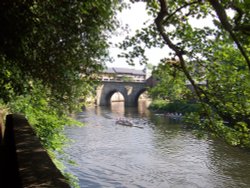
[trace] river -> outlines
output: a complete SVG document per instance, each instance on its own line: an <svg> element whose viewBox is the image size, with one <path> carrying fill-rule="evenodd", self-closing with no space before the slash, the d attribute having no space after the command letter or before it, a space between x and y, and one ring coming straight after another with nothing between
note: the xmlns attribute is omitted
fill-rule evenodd
<svg viewBox="0 0 250 188"><path fill-rule="evenodd" d="M82 127L67 127L66 135L76 141L64 150L78 164L75 166L67 166L67 171L77 176L79 180L81 188L187 188L250 188L250 152L237 148L229 146L218 139L206 137L207 138L198 139L191 130L187 129L175 120L172 120L160 114L155 114L149 111L143 106L136 108L124 108L118 103L109 107L96 107L88 108L77 114L76 118L86 124ZM128 127L115 124L116 118L124 117L130 119L137 126L143 127L143 129L135 127Z"/></svg>

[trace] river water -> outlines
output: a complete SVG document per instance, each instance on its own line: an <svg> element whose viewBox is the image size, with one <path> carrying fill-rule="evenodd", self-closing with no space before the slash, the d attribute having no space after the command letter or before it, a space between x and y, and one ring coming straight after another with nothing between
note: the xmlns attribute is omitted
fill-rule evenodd
<svg viewBox="0 0 250 188"><path fill-rule="evenodd" d="M68 166L67 170L78 177L81 188L188 188L250 188L250 152L229 146L218 139L208 138L199 139L189 130L175 120L172 120L160 114L155 114L151 113L143 107L135 108L128 108L124 109L119 103L110 107L96 107L88 108L84 110L75 117L86 124L84 127L70 127L66 129L66 135L76 141L65 149L70 156L77 164L77 166ZM115 123L116 119L121 117L125 117L132 121L135 125L144 128L122 126Z"/></svg>

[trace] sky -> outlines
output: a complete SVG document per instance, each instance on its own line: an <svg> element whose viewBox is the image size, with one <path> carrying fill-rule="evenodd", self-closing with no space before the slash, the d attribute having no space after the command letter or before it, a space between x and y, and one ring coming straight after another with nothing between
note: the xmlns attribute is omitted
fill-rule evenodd
<svg viewBox="0 0 250 188"><path fill-rule="evenodd" d="M128 24L130 30L129 35L133 35L137 29L139 29L143 27L145 22L149 23L150 24L155 20L151 17L149 17L146 11L146 7L145 3L141 2L136 2L138 3L131 4L131 9L125 9L120 13L118 13L117 17L118 19L124 27ZM146 65L140 65L138 61L135 60L135 66L129 66L126 62L125 58L118 58L117 55L123 51L116 47L112 47L108 50L110 51L110 56L114 59L114 63L107 63L105 64L109 67L122 67L140 69L144 69ZM170 49L167 47L162 48L164 49L156 48L146 50L146 55L149 59L148 63L155 65L158 65L161 59L168 56ZM197 28L202 28L206 26L211 27L213 27L213 24L211 16L210 18L198 20L192 18L189 20L192 25ZM118 28L117 33L119 33L119 35L113 35L113 36L110 40L114 43L118 43L123 41L124 39L128 34L129 33L126 33L122 32L122 30ZM233 12L229 13L229 15Z"/></svg>
<svg viewBox="0 0 250 188"><path fill-rule="evenodd" d="M137 29L139 29L143 27L143 23L147 21L148 23L152 23L154 18L150 18L147 14L145 9L146 9L145 3L141 2L131 4L131 9L125 9L120 13L117 16L122 25L123 26L124 26L128 25L129 29L129 35L133 35ZM140 65L138 61L135 60L135 66L129 66L124 58L118 58L117 55L123 51L119 49L116 47L111 47L109 51L110 51L110 56L114 59L114 63L107 63L105 64L109 67L122 67L139 69L143 69L146 65ZM156 65L159 63L160 59L167 55L168 51L160 49L154 48L155 49L146 50L146 54L149 59L149 63ZM111 39L111 42L117 43L122 41L127 35L127 33L124 33L118 30L119 35L117 36L114 35Z"/></svg>

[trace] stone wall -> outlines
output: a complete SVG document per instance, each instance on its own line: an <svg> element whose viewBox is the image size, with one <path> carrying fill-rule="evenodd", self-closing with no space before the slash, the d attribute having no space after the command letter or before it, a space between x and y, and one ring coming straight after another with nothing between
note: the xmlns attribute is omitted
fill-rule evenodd
<svg viewBox="0 0 250 188"><path fill-rule="evenodd" d="M38 138L26 119L20 115L16 115L12 114L7 116L6 121L6 126L3 139L1 143L0 152L0 187L6 187L14 188L23 187L27 188L31 187L62 188L71 188L64 177L54 164L46 151L42 146Z"/></svg>

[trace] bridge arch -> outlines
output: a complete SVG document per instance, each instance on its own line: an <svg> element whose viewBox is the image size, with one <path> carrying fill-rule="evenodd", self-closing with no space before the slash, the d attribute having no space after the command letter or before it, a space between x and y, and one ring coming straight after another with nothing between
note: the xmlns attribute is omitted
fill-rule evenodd
<svg viewBox="0 0 250 188"><path fill-rule="evenodd" d="M108 93L106 95L105 97L104 95L105 99L110 106L111 102L112 97L115 93L119 93L123 96L124 102L125 104L126 98L126 94L122 91L115 89L113 90L112 90Z"/></svg>
<svg viewBox="0 0 250 188"><path fill-rule="evenodd" d="M100 106L109 106L111 97L115 92L119 92L123 95L125 104L125 106L137 106L138 102L138 99L141 94L146 91L147 87L145 82L127 82L103 81L102 83L97 89L96 104Z"/></svg>
<svg viewBox="0 0 250 188"><path fill-rule="evenodd" d="M135 96L134 101L134 102L136 105L137 107L139 99L139 98L143 93L147 91L147 89L146 88L142 88L140 91L139 89Z"/></svg>

